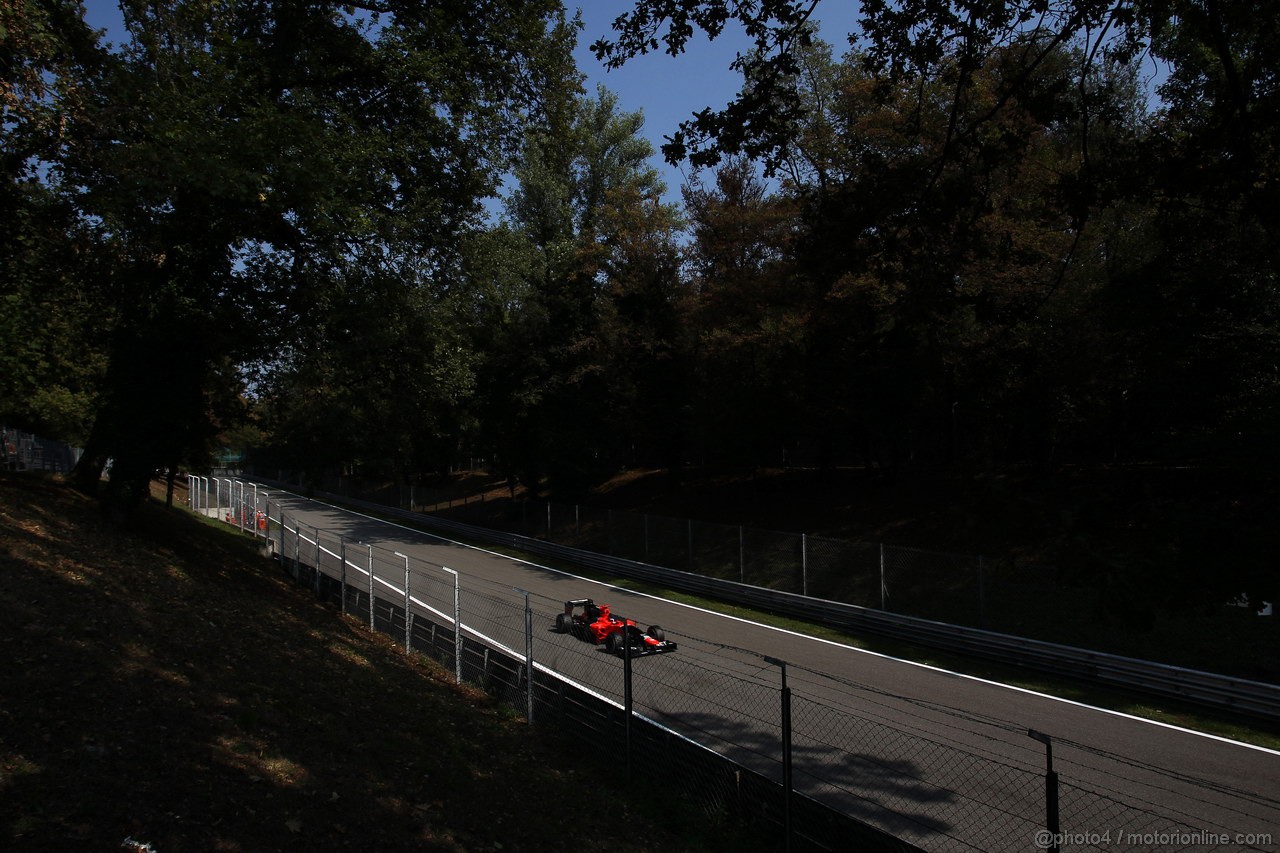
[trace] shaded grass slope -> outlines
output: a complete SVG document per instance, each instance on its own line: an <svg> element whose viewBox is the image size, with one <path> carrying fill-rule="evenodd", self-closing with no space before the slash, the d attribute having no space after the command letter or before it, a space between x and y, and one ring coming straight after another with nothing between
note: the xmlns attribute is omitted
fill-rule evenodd
<svg viewBox="0 0 1280 853"><path fill-rule="evenodd" d="M600 762L574 760L565 747L476 690L451 684L450 674L322 606L291 585L247 541L179 512L149 504L125 531L109 525L91 500L61 483L24 475L0 474L0 847L15 850L111 850L131 839L159 851L371 850L540 851L561 848L569 839L608 838L611 851L718 849L722 844L690 839L661 801L637 806L601 780Z"/></svg>

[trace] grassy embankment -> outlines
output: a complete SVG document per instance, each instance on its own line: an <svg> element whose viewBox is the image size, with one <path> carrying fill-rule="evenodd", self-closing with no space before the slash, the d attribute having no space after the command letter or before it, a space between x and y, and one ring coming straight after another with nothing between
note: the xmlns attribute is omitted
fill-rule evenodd
<svg viewBox="0 0 1280 853"><path fill-rule="evenodd" d="M476 689L452 685L451 674L317 603L258 555L250 541L180 512L147 505L126 531L111 527L91 500L66 486L27 475L0 475L0 846L15 850L116 850L128 837L162 851L363 850L542 851L560 848L570 839L609 838L612 851L741 849L741 838L710 836L698 827L702 818L657 800L640 804L600 778L607 770L598 759L582 759Z"/></svg>

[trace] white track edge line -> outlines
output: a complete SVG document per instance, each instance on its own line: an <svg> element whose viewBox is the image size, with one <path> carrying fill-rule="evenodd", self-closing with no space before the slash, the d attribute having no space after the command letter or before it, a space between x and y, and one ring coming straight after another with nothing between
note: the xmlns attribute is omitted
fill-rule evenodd
<svg viewBox="0 0 1280 853"><path fill-rule="evenodd" d="M648 598L795 637L955 677L1124 719L1223 743L1229 744L1280 757L1280 751L1214 734L1147 718L1005 683L861 648L719 612L581 576L525 559L498 552L346 508L286 491L294 497L339 511L433 538L441 541L611 589Z"/></svg>

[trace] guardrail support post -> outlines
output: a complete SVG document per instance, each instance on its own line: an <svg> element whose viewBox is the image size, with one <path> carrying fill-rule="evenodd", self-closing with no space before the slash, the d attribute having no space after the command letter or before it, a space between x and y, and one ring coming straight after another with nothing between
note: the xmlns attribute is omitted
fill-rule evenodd
<svg viewBox="0 0 1280 853"><path fill-rule="evenodd" d="M1033 730L1028 730L1028 736L1045 745L1046 759L1045 788L1046 828L1049 835L1049 842L1048 846L1036 844L1042 848L1057 853L1060 849L1061 830L1060 826L1058 776L1053 769L1052 748L1052 739L1049 735Z"/></svg>

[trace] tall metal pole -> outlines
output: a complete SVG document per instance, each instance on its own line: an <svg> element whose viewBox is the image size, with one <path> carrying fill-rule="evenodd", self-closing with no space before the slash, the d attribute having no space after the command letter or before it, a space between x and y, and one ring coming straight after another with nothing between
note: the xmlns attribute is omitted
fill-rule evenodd
<svg viewBox="0 0 1280 853"><path fill-rule="evenodd" d="M802 534L801 539L802 551L801 555L802 569L802 595L808 596L807 583L807 534Z"/></svg>
<svg viewBox="0 0 1280 853"><path fill-rule="evenodd" d="M781 717L783 758L784 833L785 837L784 848L789 853L792 846L792 753L791 712L791 691L787 684L786 661L765 656L764 661L780 667L782 691Z"/></svg>
<svg viewBox="0 0 1280 853"><path fill-rule="evenodd" d="M409 557L399 552L394 552L396 556L402 557L405 561L404 572L404 598L405 620L405 652L409 653L411 649L411 640L412 622L410 594L410 574Z"/></svg>
<svg viewBox="0 0 1280 853"><path fill-rule="evenodd" d="M980 627L986 628L987 624L987 616L985 586L985 571L984 558L979 554L977 561L977 588L979 612L979 623Z"/></svg>
<svg viewBox="0 0 1280 853"><path fill-rule="evenodd" d="M745 540L743 527L739 525L739 545L740 567L740 581L745 583Z"/></svg>
<svg viewBox="0 0 1280 853"><path fill-rule="evenodd" d="M319 595L321 590L321 557L320 534L319 528L313 525L313 529L315 537L314 569L315 573L313 586L315 594Z"/></svg>
<svg viewBox="0 0 1280 853"><path fill-rule="evenodd" d="M341 594L341 613L346 614L347 569L346 548L345 538L345 534L340 534L339 539L340 572Z"/></svg>
<svg viewBox="0 0 1280 853"><path fill-rule="evenodd" d="M625 784L629 785L632 777L632 728L633 706L633 675L632 646L624 628L623 657L624 687L624 722Z"/></svg>
<svg viewBox="0 0 1280 853"><path fill-rule="evenodd" d="M371 631L375 630L374 589L374 565L372 551L372 546L368 544L368 562L367 566L368 570L369 619L369 626Z"/></svg>
<svg viewBox="0 0 1280 853"><path fill-rule="evenodd" d="M532 725L534 721L533 659L533 634L532 613L530 603L530 593L520 588L513 587L514 591L523 595L524 599L525 619L525 646L527 685L527 722Z"/></svg>
<svg viewBox="0 0 1280 853"><path fill-rule="evenodd" d="M442 567L443 571L452 574L454 579L454 622L455 644L455 680L458 685L462 683L462 630L460 618L460 588L458 572L447 567Z"/></svg>
<svg viewBox="0 0 1280 853"><path fill-rule="evenodd" d="M885 548L883 543L880 543L880 608L883 612L886 608L887 590L885 572Z"/></svg>

